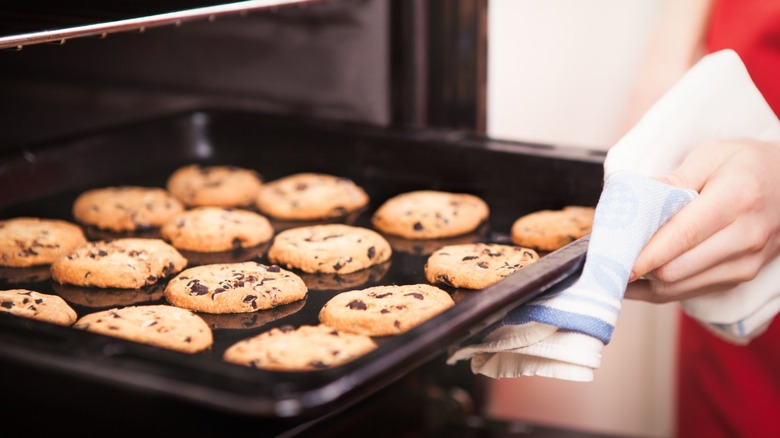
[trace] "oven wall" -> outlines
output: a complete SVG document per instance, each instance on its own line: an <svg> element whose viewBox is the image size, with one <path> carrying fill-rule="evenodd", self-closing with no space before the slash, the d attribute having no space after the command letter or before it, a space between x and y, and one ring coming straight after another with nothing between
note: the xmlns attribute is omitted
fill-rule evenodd
<svg viewBox="0 0 780 438"><path fill-rule="evenodd" d="M64 45L50 44L27 46L22 51L0 50L0 149L31 144L136 120L196 109L232 108L386 125L390 120L388 51L389 4L383 0L343 0L274 11L259 11L245 15L189 22L183 24L109 35L105 38L90 37L68 40Z"/></svg>

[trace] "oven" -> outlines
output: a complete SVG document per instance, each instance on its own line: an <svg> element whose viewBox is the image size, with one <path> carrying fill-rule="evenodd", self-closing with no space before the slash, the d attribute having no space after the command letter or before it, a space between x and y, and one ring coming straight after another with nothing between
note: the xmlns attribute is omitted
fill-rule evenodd
<svg viewBox="0 0 780 438"><path fill-rule="evenodd" d="M8 419L38 432L74 431L125 435L180 432L204 435L347 436L369 433L384 436L503 436L509 433L550 437L563 431L527 424L504 424L481 415L489 383L471 373L467 363L445 365L448 349L533 297L577 275L582 265L588 237L576 241L482 292L449 289L456 306L404 334L380 339L376 351L342 366L308 373L270 372L225 363L220 356L231 343L278 326L316 323L318 311L327 299L342 291L375 285L425 283L423 268L429 253L445 244L467 242L508 243L511 223L524 213L573 204L595 205L600 189L603 156L586 151L485 137L485 0L407 1L354 0L332 1L250 1L231 3L185 0L173 2L79 2L58 8L41 2L20 2L3 13L0 60L3 135L0 139L0 217L34 216L73 220L70 209L76 196L89 188L117 185L163 186L173 170L188 163L234 165L254 169L267 181L307 170L348 177L365 188L371 198L367 209L344 220L370 228L370 215L385 199L410 190L428 189L477 194L491 206L490 219L474 233L452 239L413 241L388 237L394 251L390 262L357 275L310 278L307 300L243 317L210 319L216 344L207 352L191 355L0 314L0 360L6 373L2 401ZM46 269L3 269L3 288L24 288L61 295L80 314L137 303L165 303L155 288L125 294L67 289L53 283ZM263 249L250 257L265 262Z"/></svg>

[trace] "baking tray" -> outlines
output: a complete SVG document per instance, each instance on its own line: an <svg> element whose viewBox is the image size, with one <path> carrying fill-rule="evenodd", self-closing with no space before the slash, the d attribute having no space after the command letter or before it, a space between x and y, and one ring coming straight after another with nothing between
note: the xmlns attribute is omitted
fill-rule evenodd
<svg viewBox="0 0 780 438"><path fill-rule="evenodd" d="M223 362L220 355L236 341L282 325L316 324L320 307L340 291L377 285L425 283L423 268L427 255L440 245L468 241L507 243L511 222L524 213L572 204L595 205L601 186L603 156L575 149L494 140L453 131L391 129L346 123L315 121L233 111L196 111L4 152L0 167L0 217L35 216L72 220L71 206L77 195L89 188L127 184L163 187L171 172L185 163L230 164L255 169L268 181L297 172L321 172L348 177L366 189L372 201L367 209L344 220L355 225L370 227L370 215L385 199L408 190L427 189L472 193L483 198L491 208L490 220L472 235L434 241L409 241L387 237L395 250L389 264L355 276L305 278L310 290L305 302L290 304L279 309L207 320L214 328L214 346L207 352L190 355L0 313L0 357L48 374L67 375L127 389L136 389L240 415L271 418L311 418L361 399L403 376L504 315L509 310L580 272L588 239L581 239L494 285L477 293L448 288L457 305L404 334L376 339L380 347L357 360L334 368L303 373L256 370ZM61 293L81 315L117 304L165 302L159 290L150 289L119 296L99 296L54 285L44 269L4 269L2 288L24 287L46 293ZM263 247L248 256L266 263ZM107 237L88 229L87 235L94 239ZM275 222L279 230L295 224ZM225 253L224 257L248 255Z"/></svg>

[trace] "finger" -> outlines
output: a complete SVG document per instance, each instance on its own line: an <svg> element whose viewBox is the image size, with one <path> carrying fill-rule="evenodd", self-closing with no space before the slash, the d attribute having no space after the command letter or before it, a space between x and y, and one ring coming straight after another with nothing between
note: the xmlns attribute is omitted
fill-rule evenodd
<svg viewBox="0 0 780 438"><path fill-rule="evenodd" d="M728 209L723 209L719 198L715 196L708 196L704 193L684 207L663 226L657 232L639 254L632 270L632 278L638 278L664 265L700 244L706 239L733 222L733 212Z"/></svg>
<svg viewBox="0 0 780 438"><path fill-rule="evenodd" d="M675 282L664 282L656 278L653 274L649 274L646 280L634 282L626 291L626 298L635 299L656 303L662 303L683 300L710 293L730 290L740 284L753 278L758 271L757 267L759 262L757 256L749 256L744 258L717 265L700 273L681 281Z"/></svg>
<svg viewBox="0 0 780 438"><path fill-rule="evenodd" d="M678 282L703 272L717 265L738 257L744 256L755 250L751 248L750 240L745 237L750 236L750 230L746 230L736 221L719 230L710 237L667 263L652 271L654 276L665 282Z"/></svg>

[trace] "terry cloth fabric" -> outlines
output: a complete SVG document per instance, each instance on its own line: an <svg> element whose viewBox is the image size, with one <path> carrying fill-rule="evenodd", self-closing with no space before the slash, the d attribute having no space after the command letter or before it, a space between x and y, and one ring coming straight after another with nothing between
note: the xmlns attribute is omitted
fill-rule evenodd
<svg viewBox="0 0 780 438"><path fill-rule="evenodd" d="M596 210L585 264L580 278L570 285L563 285L512 311L505 318L462 345L450 357L448 363L470 359L473 371L493 378L538 375L578 381L593 380L593 370L599 367L602 349L609 341L618 316L630 271L638 254L653 234L677 212L696 197L695 192L666 185L649 178L672 171L691 149L710 140L735 138L780 139L780 123L753 83L736 52L725 50L704 57L663 97L652 107L634 128L611 149L605 162L605 183ZM766 266L756 279L730 291L695 298L682 302L683 310L731 342L746 342L764 329L780 309L780 258Z"/></svg>

